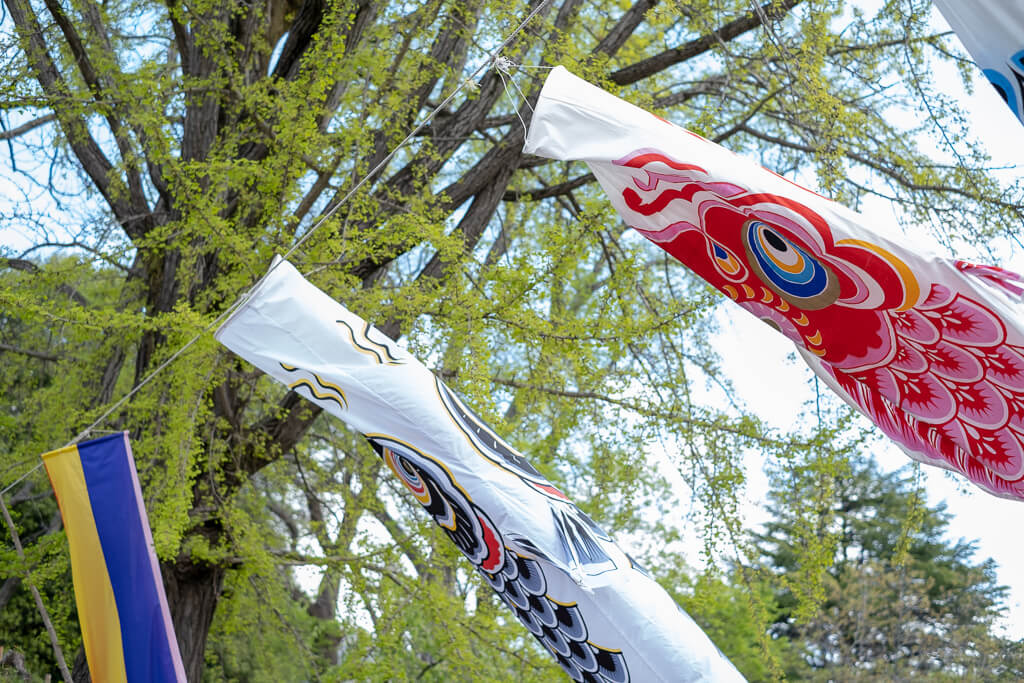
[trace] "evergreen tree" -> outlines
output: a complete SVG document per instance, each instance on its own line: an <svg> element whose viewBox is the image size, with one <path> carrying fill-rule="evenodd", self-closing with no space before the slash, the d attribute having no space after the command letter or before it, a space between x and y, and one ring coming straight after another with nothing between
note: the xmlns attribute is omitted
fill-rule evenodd
<svg viewBox="0 0 1024 683"><path fill-rule="evenodd" d="M771 518L755 541L767 574L775 577L777 616L770 629L773 638L789 640L798 648L807 667L793 678L820 680L901 679L914 676L977 680L1018 680L1024 673L1021 645L997 636L995 620L1005 611L1006 587L997 584L994 560L976 561L974 543L947 540L949 516L944 504L928 505L910 467L884 473L873 460L860 455L834 473L816 467L776 470L775 487L770 494ZM808 551L815 547L828 547L831 563L822 568L820 555ZM822 589L815 595L805 588L816 583ZM816 492L831 491L826 498Z"/></svg>

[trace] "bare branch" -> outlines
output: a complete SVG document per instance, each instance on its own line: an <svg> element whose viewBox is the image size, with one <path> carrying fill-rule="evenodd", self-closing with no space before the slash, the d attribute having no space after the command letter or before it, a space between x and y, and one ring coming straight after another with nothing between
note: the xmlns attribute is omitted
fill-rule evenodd
<svg viewBox="0 0 1024 683"><path fill-rule="evenodd" d="M51 113L20 125L12 129L0 132L0 141L4 141L13 139L30 131L47 124L56 120L56 115Z"/></svg>
<svg viewBox="0 0 1024 683"><path fill-rule="evenodd" d="M593 52L613 56L632 35L638 26L642 23L647 11L655 6L658 0L639 0L621 17L619 21L598 44Z"/></svg>
<svg viewBox="0 0 1024 683"><path fill-rule="evenodd" d="M71 249L80 249L92 255L97 259L129 275L135 274L131 267L126 266L119 262L108 253L100 249L85 243L76 240L68 242L45 241L37 243L25 250L19 255L19 259L23 259L30 254L38 250L50 248Z"/></svg>
<svg viewBox="0 0 1024 683"><path fill-rule="evenodd" d="M513 190L505 192L501 199L504 201L537 201L566 194L596 180L592 173L588 173L574 179L555 185L532 190L519 191Z"/></svg>
<svg viewBox="0 0 1024 683"><path fill-rule="evenodd" d="M973 200L980 200L977 195L957 186L919 183L895 169L884 165L863 155L846 149L843 154L848 158L861 164L891 179L904 188L911 191L922 191L946 193L958 195ZM776 145L814 155L818 150L813 146L777 137L757 130L747 125L742 125L739 130L756 138ZM986 197L985 201L1003 208L1010 209L1020 216L1024 211L1019 203L1011 202L994 197Z"/></svg>
<svg viewBox="0 0 1024 683"><path fill-rule="evenodd" d="M15 353L47 361L55 362L62 359L58 356L28 349L24 349L6 344L0 342L0 352L6 352Z"/></svg>
<svg viewBox="0 0 1024 683"><path fill-rule="evenodd" d="M726 85L726 81L723 77L716 75L700 81L688 88L674 92L654 100L653 105L655 109L663 109L680 105L685 103L692 99L701 95L720 94Z"/></svg>
<svg viewBox="0 0 1024 683"><path fill-rule="evenodd" d="M114 168L88 129L83 118L75 114L71 108L58 105L72 95L71 91L52 58L43 37L44 33L27 0L4 0L19 35L26 44L26 55L28 62L50 103L65 135L83 169L107 202L114 214L130 236L140 236L140 232L129 218L133 212L129 204L117 196L112 186L111 176Z"/></svg>
<svg viewBox="0 0 1024 683"><path fill-rule="evenodd" d="M718 44L732 40L745 33L762 26L764 19L775 20L784 16L803 0L771 0L760 7L760 11L749 13L725 24L718 29L678 47L670 49L614 72L610 76L610 80L619 85L628 85L660 72L670 67L698 56L708 51Z"/></svg>
<svg viewBox="0 0 1024 683"><path fill-rule="evenodd" d="M131 200L132 210L137 214L147 214L148 207L138 169L134 163L131 143L123 128L122 123L113 112L113 103L108 102L100 75L94 66L83 41L71 21L56 0L44 0L45 5L64 36L84 80L97 102L112 105L103 107L103 115L114 136L118 149L126 167L126 177ZM101 24L92 27L102 39L106 39L106 33ZM94 22L101 22L94 7L88 14Z"/></svg>

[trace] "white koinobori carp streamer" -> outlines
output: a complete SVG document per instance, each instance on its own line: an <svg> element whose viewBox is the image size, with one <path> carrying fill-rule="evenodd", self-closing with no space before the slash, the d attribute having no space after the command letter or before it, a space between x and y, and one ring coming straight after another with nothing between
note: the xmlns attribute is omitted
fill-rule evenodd
<svg viewBox="0 0 1024 683"><path fill-rule="evenodd" d="M358 430L524 624L554 656L573 680L604 682L645 681L742 680L741 676L670 596L579 509L496 434L420 362L307 281L288 262L276 262L269 274L216 334L219 341L246 360Z"/></svg>
<svg viewBox="0 0 1024 683"><path fill-rule="evenodd" d="M525 151L558 160L585 160L625 221L743 307L791 339L813 370L845 400L859 409L915 459L961 473L987 491L1011 499L1024 499L1024 289L1020 277L1003 269L922 255L876 233L866 218L579 79L559 66L549 75L536 106Z"/></svg>
<svg viewBox="0 0 1024 683"><path fill-rule="evenodd" d="M1020 0L934 0L934 3L956 33L978 66L1016 116L1024 123L1024 3Z"/></svg>

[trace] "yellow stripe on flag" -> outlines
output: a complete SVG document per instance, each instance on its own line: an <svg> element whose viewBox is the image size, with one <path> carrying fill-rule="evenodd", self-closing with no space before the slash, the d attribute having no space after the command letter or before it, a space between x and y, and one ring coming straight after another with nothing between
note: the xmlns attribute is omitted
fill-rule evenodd
<svg viewBox="0 0 1024 683"><path fill-rule="evenodd" d="M70 549L74 590L84 644L92 680L115 683L127 681L118 611L95 523L77 446L71 446L42 455L60 508Z"/></svg>

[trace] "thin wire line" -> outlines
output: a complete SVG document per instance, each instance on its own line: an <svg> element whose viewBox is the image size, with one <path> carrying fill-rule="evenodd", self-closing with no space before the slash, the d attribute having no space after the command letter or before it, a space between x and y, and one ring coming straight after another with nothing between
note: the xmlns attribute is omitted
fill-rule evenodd
<svg viewBox="0 0 1024 683"><path fill-rule="evenodd" d="M338 201L326 211L296 243L283 254L251 288L241 294L235 302L218 315L215 319L157 367L120 399L103 412L92 424L83 430L63 447L66 448L77 443L91 432L108 417L200 339L213 329L248 300L252 292L298 249L343 205L380 170L385 167L408 142L421 130L479 74L494 63L493 59L483 63L466 78L411 131L401 142ZM543 0L490 54L500 53L551 0ZM16 485L42 467L39 463L1 491L0 496L4 495Z"/></svg>
<svg viewBox="0 0 1024 683"><path fill-rule="evenodd" d="M535 111L527 96L517 84L510 74L509 76L509 80L515 90L517 91L526 107L531 111L531 114L535 113Z"/></svg>
<svg viewBox="0 0 1024 683"><path fill-rule="evenodd" d="M515 99L510 91L504 74L501 69L495 68L502 82L506 94L513 103L515 107ZM519 110L521 108L517 107L514 110L517 117L520 121L524 131L524 133L528 133L528 128ZM511 80L511 75L508 79Z"/></svg>
<svg viewBox="0 0 1024 683"><path fill-rule="evenodd" d="M0 496L4 495L44 465L41 461L32 468L19 477L12 483L0 491Z"/></svg>
<svg viewBox="0 0 1024 683"><path fill-rule="evenodd" d="M531 103L526 95L517 84L510 69L522 67L506 57L497 57L495 60L495 67L499 74L507 75L509 81L517 92L531 113L535 113ZM505 81L504 76L502 78L503 84ZM555 68L553 67L544 67L547 68Z"/></svg>
<svg viewBox="0 0 1024 683"><path fill-rule="evenodd" d="M111 414L146 385L160 372L172 363L207 333L215 327L239 306L248 299L248 292L246 292L234 303L227 308L203 329L165 360L127 393L105 411L90 425L76 435L73 439L62 447L65 448L74 445L89 434ZM43 466L41 461L12 484L0 491L0 495L4 494L15 485Z"/></svg>

